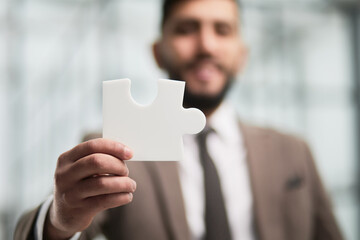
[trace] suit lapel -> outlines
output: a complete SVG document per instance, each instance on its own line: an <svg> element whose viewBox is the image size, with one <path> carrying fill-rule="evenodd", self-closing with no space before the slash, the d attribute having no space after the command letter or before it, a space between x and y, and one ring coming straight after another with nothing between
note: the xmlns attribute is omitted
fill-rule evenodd
<svg viewBox="0 0 360 240"><path fill-rule="evenodd" d="M284 239L283 224L283 219L281 213L281 197L282 193L281 184L278 184L279 181L277 159L279 154L274 147L274 139L271 138L270 132L241 124L240 125L241 130L244 137L245 147L247 151L247 158L254 203L255 228L259 239L263 240L270 239L275 239L279 240Z"/></svg>
<svg viewBox="0 0 360 240"><path fill-rule="evenodd" d="M157 179L157 182L159 194L159 201L163 204L162 209L162 213L165 223L166 227L170 229L168 231L170 239L189 239L190 234L189 231L185 214L185 211L183 199L178 170L178 162L154 162L153 168L151 170L154 174L155 179Z"/></svg>
<svg viewBox="0 0 360 240"><path fill-rule="evenodd" d="M281 153L276 149L273 136L270 131L265 131L262 129L245 125L240 123L241 132L243 133L245 147L247 151L247 159L254 202L254 209L255 225L258 237L262 240L275 239L280 240L285 239L283 228L284 224L283 220L281 204L281 197L283 193L282 185L280 181L281 177L277 175L282 172L278 159ZM160 203L162 204L162 214L171 239L189 239L190 234L186 219L183 198L180 183L177 162L154 162L154 164L149 165L149 169L152 173L158 190Z"/></svg>

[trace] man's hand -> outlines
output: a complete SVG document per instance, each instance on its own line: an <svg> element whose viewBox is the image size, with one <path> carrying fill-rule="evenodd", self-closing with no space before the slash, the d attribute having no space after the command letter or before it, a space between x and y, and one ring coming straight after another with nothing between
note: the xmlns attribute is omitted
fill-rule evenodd
<svg viewBox="0 0 360 240"><path fill-rule="evenodd" d="M67 239L77 232L86 229L90 224L97 213L107 209L127 204L131 202L133 197L132 193L136 190L136 183L128 177L129 171L124 161L132 158L132 153L130 149L122 144L111 140L103 139L99 138L82 143L61 155L58 160L55 175L54 200L48 214L45 225L44 232L45 239Z"/></svg>

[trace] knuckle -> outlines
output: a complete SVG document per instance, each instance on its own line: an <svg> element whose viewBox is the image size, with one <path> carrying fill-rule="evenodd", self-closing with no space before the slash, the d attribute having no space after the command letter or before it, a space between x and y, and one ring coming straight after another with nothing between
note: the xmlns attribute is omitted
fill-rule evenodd
<svg viewBox="0 0 360 240"><path fill-rule="evenodd" d="M89 156L88 164L89 164L92 169L101 169L103 166L103 162L100 156L100 155L97 154L93 154Z"/></svg>
<svg viewBox="0 0 360 240"><path fill-rule="evenodd" d="M62 197L63 201L66 205L71 206L75 205L75 199L74 194L73 194L70 192L64 192L62 195Z"/></svg>
<svg viewBox="0 0 360 240"><path fill-rule="evenodd" d="M87 148L91 151L94 152L98 149L99 145L98 141L99 142L100 141L95 140L91 140L85 143Z"/></svg>
<svg viewBox="0 0 360 240"><path fill-rule="evenodd" d="M62 186L63 180L64 176L63 178L63 173L60 171L56 171L54 175L54 180L55 186Z"/></svg>
<svg viewBox="0 0 360 240"><path fill-rule="evenodd" d="M54 177L55 186L56 185L60 185L61 183L61 178L62 178L60 173L59 172L55 172Z"/></svg>
<svg viewBox="0 0 360 240"><path fill-rule="evenodd" d="M96 178L96 187L99 188L103 188L107 187L107 182L105 177L100 177Z"/></svg>
<svg viewBox="0 0 360 240"><path fill-rule="evenodd" d="M66 158L67 160L66 155L67 157L66 153L62 153L58 158L58 165L62 165L65 161L66 163Z"/></svg>

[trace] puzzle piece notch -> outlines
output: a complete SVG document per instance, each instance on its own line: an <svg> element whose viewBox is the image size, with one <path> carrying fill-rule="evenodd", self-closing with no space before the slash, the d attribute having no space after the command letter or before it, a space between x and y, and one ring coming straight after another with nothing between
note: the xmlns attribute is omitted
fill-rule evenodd
<svg viewBox="0 0 360 240"><path fill-rule="evenodd" d="M182 134L194 134L200 132L205 125L206 120L204 115L199 109L184 109L182 105L185 82L168 80L162 79L158 80L158 95L152 104L144 106L135 102L131 96L130 91L130 87L131 83L129 79L122 79L103 82L103 115L104 119L103 128L103 137L113 139L129 146L134 152L133 160L138 160L149 161L153 160L160 161L175 161L183 158L183 151Z"/></svg>
<svg viewBox="0 0 360 240"><path fill-rule="evenodd" d="M183 124L178 125L179 131L183 134L195 134L199 132L204 128L206 120L204 114L199 110L195 108L190 108L186 109L182 107L185 87L185 82L181 81L170 80L164 79L158 79L158 93L157 97L153 103L155 105L158 107L162 106L169 109L172 114L177 114L178 117L182 117L179 114L183 115ZM197 119L204 119L204 121L197 121Z"/></svg>

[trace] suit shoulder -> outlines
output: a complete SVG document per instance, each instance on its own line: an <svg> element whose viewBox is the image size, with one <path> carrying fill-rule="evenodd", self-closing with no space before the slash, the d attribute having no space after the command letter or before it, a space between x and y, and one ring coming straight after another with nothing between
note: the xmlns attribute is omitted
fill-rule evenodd
<svg viewBox="0 0 360 240"><path fill-rule="evenodd" d="M257 136L257 137L270 139L271 141L276 142L287 145L290 144L303 145L307 146L307 144L305 140L300 136L293 133L289 133L276 129L268 127L264 127L246 124L240 123L242 131L244 131L246 136Z"/></svg>

